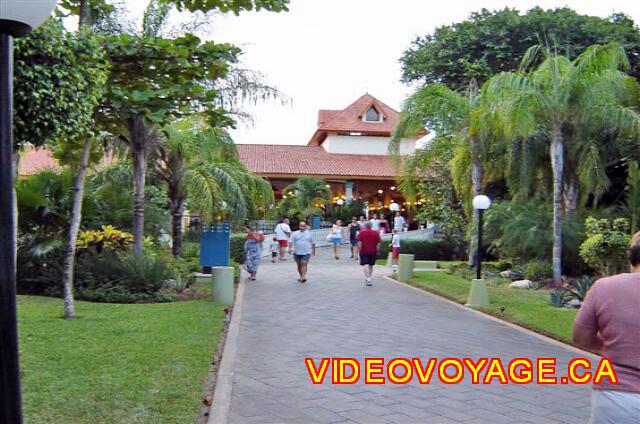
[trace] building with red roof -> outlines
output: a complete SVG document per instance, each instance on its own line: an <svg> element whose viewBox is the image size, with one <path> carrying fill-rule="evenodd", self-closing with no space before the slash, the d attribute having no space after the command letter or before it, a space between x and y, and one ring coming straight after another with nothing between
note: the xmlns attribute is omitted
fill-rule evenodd
<svg viewBox="0 0 640 424"><path fill-rule="evenodd" d="M252 171L265 177L272 183L277 199L287 195L281 191L300 176L305 175L324 179L331 188L335 199L342 198L348 201L356 199L368 204L370 210L386 209L394 201L399 203L403 201L396 188L396 171L387 154L392 133L399 120L399 112L369 94L365 94L343 110L320 110L318 114L318 126L307 145L239 144L238 149L241 161ZM400 154L405 155L412 154L415 150L418 139L427 134L426 131L411 139L401 141Z"/></svg>

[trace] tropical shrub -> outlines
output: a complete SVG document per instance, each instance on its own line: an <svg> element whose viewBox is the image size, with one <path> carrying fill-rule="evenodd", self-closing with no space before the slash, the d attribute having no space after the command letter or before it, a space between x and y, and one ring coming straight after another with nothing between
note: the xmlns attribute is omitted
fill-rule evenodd
<svg viewBox="0 0 640 424"><path fill-rule="evenodd" d="M231 260L239 264L244 264L246 259L245 251L244 250L244 246L246 239L246 235L239 233L231 235L230 250L230 256Z"/></svg>
<svg viewBox="0 0 640 424"><path fill-rule="evenodd" d="M568 289L569 293L579 300L584 301L587 293L595 282L595 278L588 276L583 276L579 278L570 281Z"/></svg>
<svg viewBox="0 0 640 424"><path fill-rule="evenodd" d="M99 253L106 249L115 252L120 252L125 250L130 245L133 240L133 235L129 233L118 230L114 227L109 225L103 225L101 230L90 230L82 232L78 235L77 244L78 251L92 249Z"/></svg>
<svg viewBox="0 0 640 424"><path fill-rule="evenodd" d="M627 249L630 240L629 231L629 222L626 218L603 219L598 219L590 217L585 220L585 226L587 238L580 247L580 256L586 263L597 271L601 275L609 275L621 272L628 268Z"/></svg>
<svg viewBox="0 0 640 424"><path fill-rule="evenodd" d="M143 303L170 301L174 298L159 293L168 279L175 277L164 258L160 255L135 254L131 253L119 254L104 250L102 254L91 252L78 258L76 277L77 298L99 302L124 303Z"/></svg>
<svg viewBox="0 0 640 424"><path fill-rule="evenodd" d="M533 281L540 281L552 278L553 274L553 269L552 265L550 261L538 260L532 260L525 265L524 269L524 273L527 278Z"/></svg>
<svg viewBox="0 0 640 424"><path fill-rule="evenodd" d="M496 202L485 214L486 219L484 226L485 244L488 248L488 252L502 259L512 259L519 263L527 263L533 261L545 261L551 263L553 239L553 218L551 204L535 199L523 202L509 201ZM574 214L565 217L563 224L563 255L564 273L572 275L586 271L586 265L579 260L578 247L584 238L583 227L579 216Z"/></svg>

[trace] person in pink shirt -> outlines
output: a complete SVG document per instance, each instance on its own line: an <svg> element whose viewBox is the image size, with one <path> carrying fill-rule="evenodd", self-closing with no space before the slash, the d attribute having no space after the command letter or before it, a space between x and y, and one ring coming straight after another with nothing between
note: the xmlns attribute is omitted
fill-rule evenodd
<svg viewBox="0 0 640 424"><path fill-rule="evenodd" d="M593 386L591 409L591 424L607 424L640 423L640 232L634 235L629 245L629 256L632 272L599 279L589 291L575 321L573 331L573 339L575 343L585 348L598 351L604 356L610 359L618 379L618 384L612 384L605 378L601 384Z"/></svg>

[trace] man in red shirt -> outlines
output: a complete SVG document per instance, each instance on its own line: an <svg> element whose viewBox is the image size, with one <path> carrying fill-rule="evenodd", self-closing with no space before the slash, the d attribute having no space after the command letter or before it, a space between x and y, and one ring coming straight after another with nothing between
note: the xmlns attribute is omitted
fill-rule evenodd
<svg viewBox="0 0 640 424"><path fill-rule="evenodd" d="M372 224L369 220L365 225L364 229L360 231L356 238L358 244L360 255L360 264L364 267L365 279L366 286L372 286L372 272L376 262L378 246L380 244L381 240L379 232L372 230Z"/></svg>

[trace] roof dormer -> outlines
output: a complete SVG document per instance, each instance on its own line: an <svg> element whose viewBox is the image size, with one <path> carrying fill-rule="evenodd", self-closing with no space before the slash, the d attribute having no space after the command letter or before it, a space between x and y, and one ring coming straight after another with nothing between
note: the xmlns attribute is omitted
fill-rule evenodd
<svg viewBox="0 0 640 424"><path fill-rule="evenodd" d="M375 106L375 104L371 104L366 110L366 112L362 114L362 118L363 122L376 123L380 123L384 122L384 116L380 109Z"/></svg>

